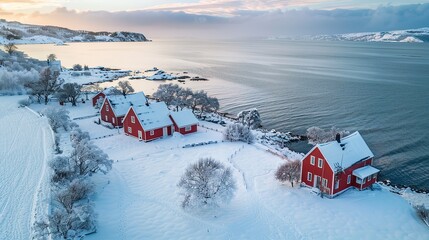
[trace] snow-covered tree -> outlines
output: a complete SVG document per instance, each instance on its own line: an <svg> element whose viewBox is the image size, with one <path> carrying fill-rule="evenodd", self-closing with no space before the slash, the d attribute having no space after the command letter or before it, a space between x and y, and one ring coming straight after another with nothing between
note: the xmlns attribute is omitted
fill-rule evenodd
<svg viewBox="0 0 429 240"><path fill-rule="evenodd" d="M176 98L180 90L181 89L179 85L170 83L168 84L163 84L159 85L157 91L153 93L153 97L157 99L166 103L168 107L170 105L171 105Z"/></svg>
<svg viewBox="0 0 429 240"><path fill-rule="evenodd" d="M70 157L66 156L57 156L49 162L49 165L53 171L53 173L51 179L51 183L54 185L62 185L66 182L70 181L71 180L76 177L75 170L71 164L71 160Z"/></svg>
<svg viewBox="0 0 429 240"><path fill-rule="evenodd" d="M57 56L54 54L50 54L47 56L47 60L50 61L56 61L57 60Z"/></svg>
<svg viewBox="0 0 429 240"><path fill-rule="evenodd" d="M281 182L285 182L287 181L291 183L292 187L293 187L294 182L296 182L299 180L300 176L301 164L299 160L293 160L295 161L290 161L280 166L277 170L275 175L276 179L280 181Z"/></svg>
<svg viewBox="0 0 429 240"><path fill-rule="evenodd" d="M88 179L84 178L75 178L69 183L58 191L54 196L54 200L62 206L67 212L67 213L71 213L75 203L83 199L85 199L94 191L94 187L92 183Z"/></svg>
<svg viewBox="0 0 429 240"><path fill-rule="evenodd" d="M32 90L32 94L35 95L43 96L45 104L45 106L48 102L50 94L51 95L57 92L64 81L64 80L58 78L59 74L57 71L53 72L49 68L45 68L40 72L40 76L39 81L33 82L27 86Z"/></svg>
<svg viewBox="0 0 429 240"><path fill-rule="evenodd" d="M5 44L4 47L5 51L10 55L11 55L18 49L14 43L7 43L9 44Z"/></svg>
<svg viewBox="0 0 429 240"><path fill-rule="evenodd" d="M241 141L251 144L254 140L254 136L251 131L251 129L247 126L242 125L244 124L238 123L232 123L227 125L224 134L226 140L233 141Z"/></svg>
<svg viewBox="0 0 429 240"><path fill-rule="evenodd" d="M177 94L177 107L180 107L182 111L184 107L190 107L191 105L192 97L193 93L191 89L189 88L181 88Z"/></svg>
<svg viewBox="0 0 429 240"><path fill-rule="evenodd" d="M107 155L99 148L87 139L82 139L82 140L74 144L74 148L71 154L71 159L78 175L85 176L91 175L92 173L101 172L106 174L112 167L113 161L109 159Z"/></svg>
<svg viewBox="0 0 429 240"><path fill-rule="evenodd" d="M244 125L246 125L253 129L255 129L261 127L262 122L258 111L256 108L252 108L254 109L245 110L238 113L237 117L240 122Z"/></svg>
<svg viewBox="0 0 429 240"><path fill-rule="evenodd" d="M66 132L69 128L70 124L70 120L69 113L66 109L58 107L47 107L41 111L42 114L46 116L49 120L49 122L54 132L57 132L58 128L63 127Z"/></svg>
<svg viewBox="0 0 429 240"><path fill-rule="evenodd" d="M346 136L350 133L349 132L345 130L341 130L337 129L334 125L331 129L326 131L318 127L311 127L307 129L307 136L309 143L315 145L321 143L323 143L335 140L336 134L339 133L341 137L341 138Z"/></svg>
<svg viewBox="0 0 429 240"><path fill-rule="evenodd" d="M84 140L88 140L89 142L90 138L89 133L87 132L82 131L79 127L74 127L70 133L70 139L73 147L74 147L80 142Z"/></svg>
<svg viewBox="0 0 429 240"><path fill-rule="evenodd" d="M126 95L134 92L135 91L129 82L130 81L119 81L118 84L118 89L124 97L125 95L126 97Z"/></svg>
<svg viewBox="0 0 429 240"><path fill-rule="evenodd" d="M182 202L182 207L218 206L223 203L227 203L232 199L236 189L236 185L231 170L219 162L211 158L202 158L196 163L189 166L177 186L181 189L181 194L184 198Z"/></svg>

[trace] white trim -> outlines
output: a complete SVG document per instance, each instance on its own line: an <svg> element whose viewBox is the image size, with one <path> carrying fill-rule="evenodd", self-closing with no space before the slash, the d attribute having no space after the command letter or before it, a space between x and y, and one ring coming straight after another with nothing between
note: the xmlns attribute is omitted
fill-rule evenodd
<svg viewBox="0 0 429 240"><path fill-rule="evenodd" d="M336 181L334 180L335 181L334 186L335 191L337 188L338 190L340 183L339 185L340 180L338 178Z"/></svg>
<svg viewBox="0 0 429 240"><path fill-rule="evenodd" d="M322 158L318 158L317 165L318 168L323 168L323 159Z"/></svg>
<svg viewBox="0 0 429 240"><path fill-rule="evenodd" d="M130 119L131 123L133 123L134 125L135 121L135 116L131 116Z"/></svg>
<svg viewBox="0 0 429 240"><path fill-rule="evenodd" d="M315 156L311 155L310 156L310 164L314 166L315 166L316 158Z"/></svg>
<svg viewBox="0 0 429 240"><path fill-rule="evenodd" d="M191 131L192 130L192 126L185 126L185 132Z"/></svg>
<svg viewBox="0 0 429 240"><path fill-rule="evenodd" d="M154 136L154 130L150 130L150 136Z"/></svg>
<svg viewBox="0 0 429 240"><path fill-rule="evenodd" d="M130 106L130 107L127 112L124 116L123 119L123 123L124 121L131 110L132 108L135 116L136 114L137 120L137 121L141 127L144 132L146 132L141 123L139 118L136 113L133 107L134 106Z"/></svg>
<svg viewBox="0 0 429 240"><path fill-rule="evenodd" d="M313 176L311 172L307 172L307 181L312 182L312 178Z"/></svg>
<svg viewBox="0 0 429 240"><path fill-rule="evenodd" d="M128 132L128 133L132 133L132 128L130 127L127 128Z"/></svg>
<svg viewBox="0 0 429 240"><path fill-rule="evenodd" d="M347 185L351 184L351 178L352 178L350 173L347 177Z"/></svg>

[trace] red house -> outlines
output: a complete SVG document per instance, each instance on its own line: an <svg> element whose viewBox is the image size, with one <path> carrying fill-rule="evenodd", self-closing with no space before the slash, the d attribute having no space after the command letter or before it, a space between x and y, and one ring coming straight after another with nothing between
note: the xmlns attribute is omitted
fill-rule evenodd
<svg viewBox="0 0 429 240"><path fill-rule="evenodd" d="M111 88L107 88L102 91L101 91L95 95L92 99L92 104L94 108L97 105L98 101L104 101L104 98L107 96L111 95L115 89L113 88L115 87L109 87Z"/></svg>
<svg viewBox="0 0 429 240"><path fill-rule="evenodd" d="M126 96L118 95L106 96L100 109L100 120L106 123L109 123L115 127L119 126L120 127L124 126L122 121L129 108L132 106L142 106L146 104L146 98L143 92L139 92L139 93L127 95Z"/></svg>
<svg viewBox="0 0 429 240"><path fill-rule="evenodd" d="M317 188L330 197L334 197L352 187L362 190L369 187L377 181L377 174L379 170L373 167L373 154L358 131L352 134L343 138L337 135L336 141L320 144L318 144L309 151L303 158L301 164L301 183L307 186Z"/></svg>
<svg viewBox="0 0 429 240"><path fill-rule="evenodd" d="M125 135L133 136L137 138L146 142L159 138L169 136L173 134L174 130L173 122L171 120L169 116L169 110L164 102L154 102L149 104L145 104L141 106L134 106L130 107L123 121Z"/></svg>
<svg viewBox="0 0 429 240"><path fill-rule="evenodd" d="M186 109L184 110L170 113L170 117L174 125L175 131L180 133L183 134L187 134L195 132L197 132L197 129L198 121L194 114L193 114L191 110Z"/></svg>

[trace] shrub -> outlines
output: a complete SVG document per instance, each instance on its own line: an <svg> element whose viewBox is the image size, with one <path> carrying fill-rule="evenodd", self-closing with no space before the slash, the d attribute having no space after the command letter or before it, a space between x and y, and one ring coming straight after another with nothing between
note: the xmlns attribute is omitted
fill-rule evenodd
<svg viewBox="0 0 429 240"><path fill-rule="evenodd" d="M239 123L234 123L232 124L228 124L224 133L225 139L231 141L241 141L245 142L249 144L253 142L254 141L254 137L249 127Z"/></svg>
<svg viewBox="0 0 429 240"><path fill-rule="evenodd" d="M229 202L232 198L236 189L236 185L230 168L227 168L219 162L211 158L202 158L196 163L189 166L177 186L182 190L181 195L185 196L182 202L182 207L214 206L218 206L219 204Z"/></svg>

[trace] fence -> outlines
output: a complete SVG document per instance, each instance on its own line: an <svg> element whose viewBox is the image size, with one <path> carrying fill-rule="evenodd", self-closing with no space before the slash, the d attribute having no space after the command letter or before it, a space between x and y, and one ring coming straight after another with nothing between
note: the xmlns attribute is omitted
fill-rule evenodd
<svg viewBox="0 0 429 240"><path fill-rule="evenodd" d="M99 114L95 114L95 115L86 116L74 118L71 120L81 120L90 118L94 117L99 116Z"/></svg>

